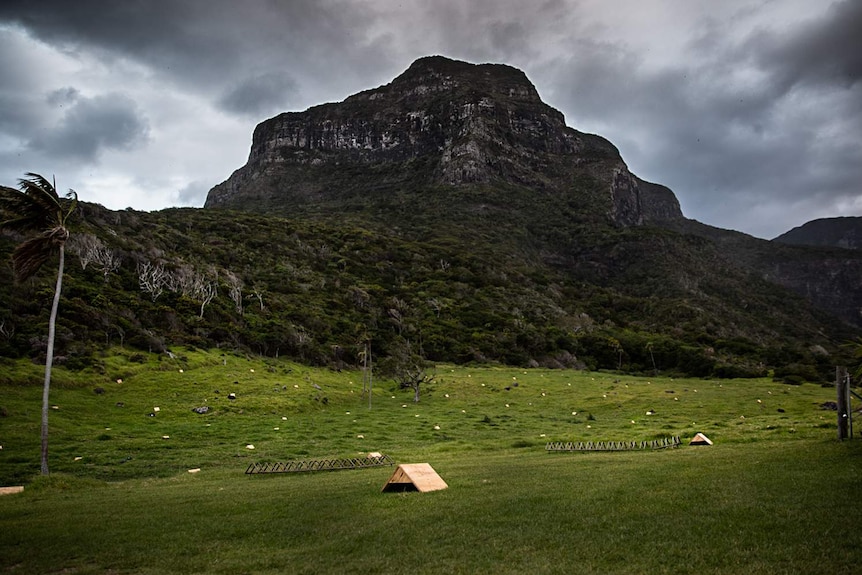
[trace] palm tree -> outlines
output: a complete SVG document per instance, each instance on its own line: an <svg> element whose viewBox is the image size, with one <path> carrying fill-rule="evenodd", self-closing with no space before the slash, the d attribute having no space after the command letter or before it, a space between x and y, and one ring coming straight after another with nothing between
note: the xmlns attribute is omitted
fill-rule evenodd
<svg viewBox="0 0 862 575"><path fill-rule="evenodd" d="M38 174L26 173L27 178L19 180L19 189L0 186L0 228L26 233L36 232L36 236L26 240L15 248L12 257L13 272L17 281L23 281L33 276L55 252L59 254L59 265L49 323L41 420L41 474L49 474L47 457L48 451L48 422L49 392L53 359L56 320L62 286L64 263L64 247L70 233L66 225L67 219L77 206L77 194L70 189L64 198L60 198L53 184Z"/></svg>

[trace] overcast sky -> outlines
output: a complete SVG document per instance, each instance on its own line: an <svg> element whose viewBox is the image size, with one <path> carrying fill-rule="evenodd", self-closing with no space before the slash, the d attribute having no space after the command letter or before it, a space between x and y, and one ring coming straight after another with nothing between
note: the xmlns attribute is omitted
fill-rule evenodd
<svg viewBox="0 0 862 575"><path fill-rule="evenodd" d="M862 215L862 1L752 0L251 0L75 1L1 0L0 11L0 185L14 185L27 171L55 177L60 191L73 187L82 199L117 209L153 210L173 206L202 206L208 190L246 162L255 124L278 113L301 110L388 83L420 56L439 54L476 63L502 62L523 69L546 102L564 113L568 126L609 138L635 175L673 188L687 217L768 239L814 218Z"/></svg>

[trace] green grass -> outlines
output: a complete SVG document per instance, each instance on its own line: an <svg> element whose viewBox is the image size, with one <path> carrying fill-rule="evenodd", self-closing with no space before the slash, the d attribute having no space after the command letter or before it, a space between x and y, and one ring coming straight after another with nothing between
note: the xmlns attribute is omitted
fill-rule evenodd
<svg viewBox="0 0 862 575"><path fill-rule="evenodd" d="M0 573L855 573L862 559L862 519L857 501L862 487L862 441L837 442L834 413L820 408L835 392L815 385L789 386L765 380L677 380L563 371L438 366L436 381L417 404L387 381L376 382L370 410L358 373L315 370L289 363L260 361L216 353L188 352L176 359L110 357L106 374L59 374L60 384L52 392L50 478L38 477L39 367L33 385L2 385L0 428L0 485L26 484L24 494L0 497ZM369 451L382 451L401 463L430 462L450 487L434 493L381 494L392 468L250 477L243 473L249 462L355 456ZM677 449L610 453L544 453L546 441L644 440L680 434L685 445ZM685 444L699 430L715 441L712 447L690 447ZM191 411L203 404L213 409L203 416Z"/></svg>

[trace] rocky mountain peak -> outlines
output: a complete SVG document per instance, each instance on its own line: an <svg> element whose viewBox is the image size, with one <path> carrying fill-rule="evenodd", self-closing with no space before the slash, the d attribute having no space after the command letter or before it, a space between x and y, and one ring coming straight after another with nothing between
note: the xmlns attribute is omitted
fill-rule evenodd
<svg viewBox="0 0 862 575"><path fill-rule="evenodd" d="M432 55L418 60L389 84L355 94L342 102L315 106L303 112L285 112L256 126L248 163L211 191L204 207L226 207L270 211L299 204L337 202L352 194L364 194L384 203L394 190L463 185L516 186L544 193L553 192L564 202L574 181L595 181L597 197L582 199L585 210L598 210L618 225L637 225L656 219L683 217L671 190L655 188L641 189L642 182L629 172L615 147L603 138L567 127L562 113L544 103L524 72L503 64L473 64Z"/></svg>
<svg viewBox="0 0 862 575"><path fill-rule="evenodd" d="M401 97L424 96L430 93L453 93L464 87L492 98L534 103L542 103L535 87L521 70L504 64L482 64L476 65L439 56L429 56L417 60L403 73L397 77L386 87L389 93L394 93ZM369 91L378 96L385 92L381 89Z"/></svg>

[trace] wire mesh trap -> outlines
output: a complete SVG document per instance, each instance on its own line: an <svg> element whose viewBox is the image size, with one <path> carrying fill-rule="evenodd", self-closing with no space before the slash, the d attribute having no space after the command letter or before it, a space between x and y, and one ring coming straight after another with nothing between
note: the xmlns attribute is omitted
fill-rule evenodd
<svg viewBox="0 0 862 575"><path fill-rule="evenodd" d="M269 463L265 462L259 463L251 463L245 471L246 475L259 474L290 473L324 471L333 471L368 468L388 465L392 466L395 462L389 455L381 455L353 458L340 458Z"/></svg>

